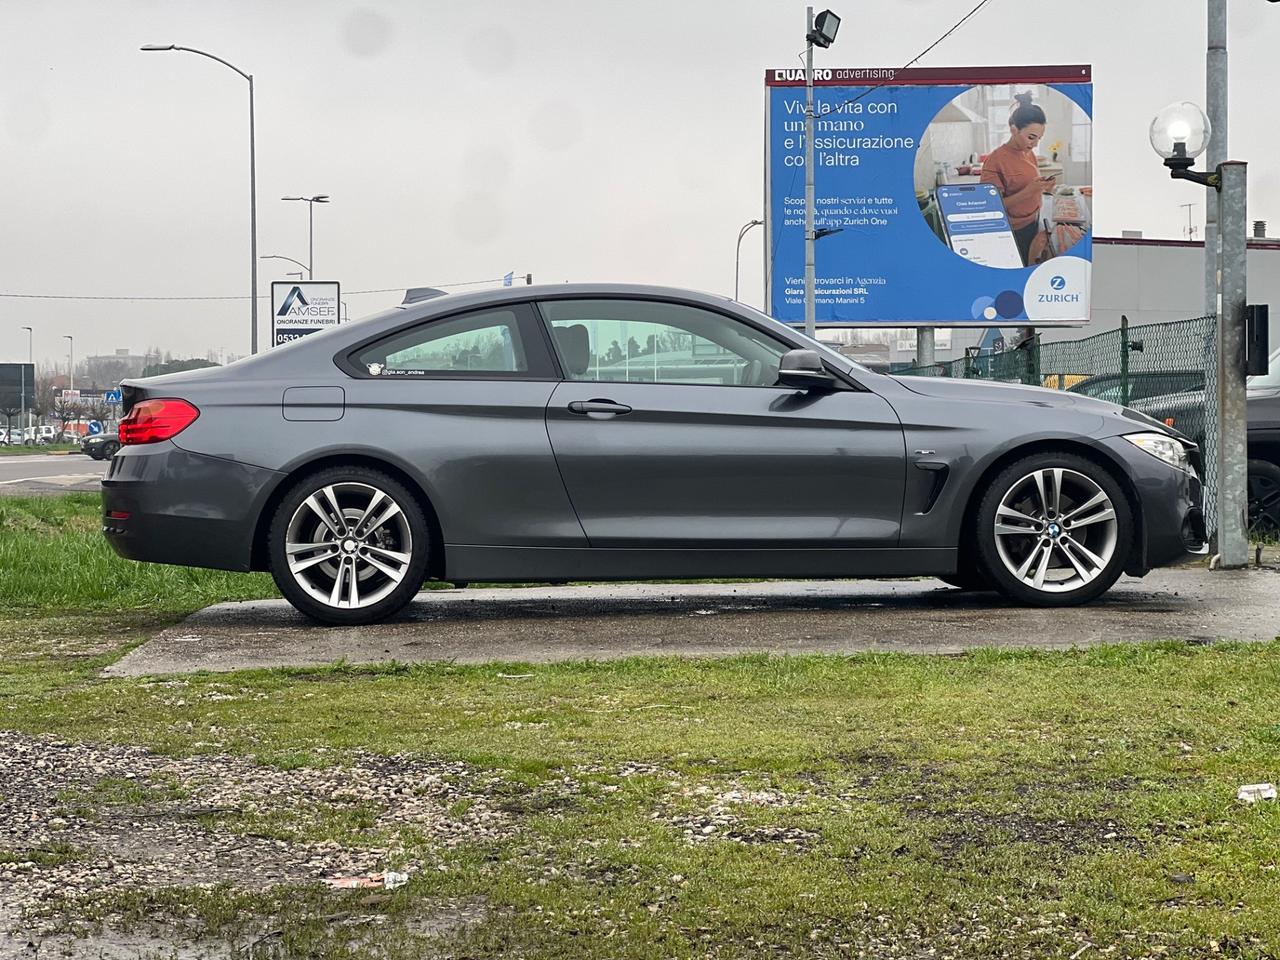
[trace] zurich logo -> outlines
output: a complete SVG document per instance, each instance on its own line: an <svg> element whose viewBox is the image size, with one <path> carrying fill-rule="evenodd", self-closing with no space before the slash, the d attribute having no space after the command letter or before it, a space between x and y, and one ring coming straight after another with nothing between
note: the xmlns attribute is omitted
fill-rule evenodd
<svg viewBox="0 0 1280 960"><path fill-rule="evenodd" d="M1066 278L1060 275L1056 275L1050 278L1050 285L1052 289L1057 290L1065 289L1066 283Z"/></svg>

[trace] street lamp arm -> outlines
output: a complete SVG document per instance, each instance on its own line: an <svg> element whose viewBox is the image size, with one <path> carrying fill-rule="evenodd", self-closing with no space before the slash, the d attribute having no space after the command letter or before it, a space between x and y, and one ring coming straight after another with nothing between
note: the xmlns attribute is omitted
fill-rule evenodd
<svg viewBox="0 0 1280 960"><path fill-rule="evenodd" d="M283 259L309 270L308 265L302 262L290 257L282 255L264 255L259 258L262 259Z"/></svg>
<svg viewBox="0 0 1280 960"><path fill-rule="evenodd" d="M252 82L252 76L229 62L215 55L199 49L175 45L171 48L174 50L194 53L216 61L222 64L240 75L249 82Z"/></svg>

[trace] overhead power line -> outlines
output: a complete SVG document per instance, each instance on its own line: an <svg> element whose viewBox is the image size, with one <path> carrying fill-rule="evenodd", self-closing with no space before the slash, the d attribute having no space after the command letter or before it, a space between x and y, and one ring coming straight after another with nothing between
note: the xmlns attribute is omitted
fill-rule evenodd
<svg viewBox="0 0 1280 960"><path fill-rule="evenodd" d="M0 298L35 300L78 301L124 301L128 302L203 301L239 301L250 300L249 296L155 296L151 295L131 296L97 295L35 294L0 292ZM422 287L451 288L502 282L505 276L480 280L442 283L417 283L394 287L362 290L342 291L343 297L367 294L402 292L413 287ZM257 299L269 299L271 294L259 294Z"/></svg>

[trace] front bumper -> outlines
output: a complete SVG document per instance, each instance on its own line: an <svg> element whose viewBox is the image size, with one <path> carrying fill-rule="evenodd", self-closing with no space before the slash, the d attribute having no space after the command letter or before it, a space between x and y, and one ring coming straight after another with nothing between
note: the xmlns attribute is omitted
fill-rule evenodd
<svg viewBox="0 0 1280 960"><path fill-rule="evenodd" d="M103 534L117 555L133 560L241 571L250 570L254 534L262 504L283 475L266 469L182 450L169 440L160 443L123 447L112 460L103 481Z"/></svg>
<svg viewBox="0 0 1280 960"><path fill-rule="evenodd" d="M1139 449L1121 436L1100 441L1118 461L1124 463L1137 495L1137 513L1139 549L1135 550L1126 569L1127 573L1139 576L1154 568L1179 562L1189 556L1206 554L1208 550L1203 504L1203 488L1199 476L1176 469ZM1201 468L1198 455L1192 458L1193 466L1198 472Z"/></svg>

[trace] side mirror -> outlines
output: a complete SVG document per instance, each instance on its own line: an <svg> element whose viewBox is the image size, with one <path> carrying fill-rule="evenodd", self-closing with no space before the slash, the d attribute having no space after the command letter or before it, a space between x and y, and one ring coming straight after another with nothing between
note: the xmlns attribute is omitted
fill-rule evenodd
<svg viewBox="0 0 1280 960"><path fill-rule="evenodd" d="M805 349L793 349L781 356L778 379L778 385L803 390L833 390L837 382L833 375L826 370L817 351Z"/></svg>

